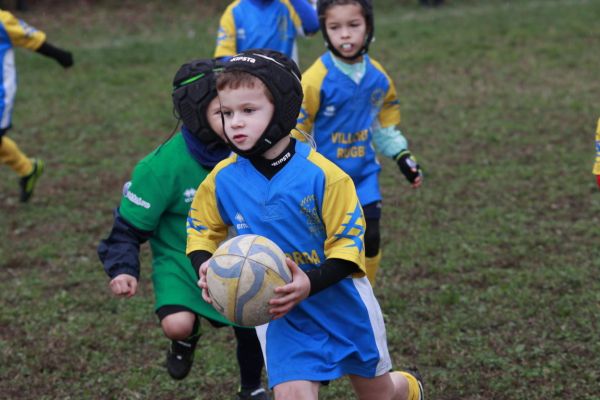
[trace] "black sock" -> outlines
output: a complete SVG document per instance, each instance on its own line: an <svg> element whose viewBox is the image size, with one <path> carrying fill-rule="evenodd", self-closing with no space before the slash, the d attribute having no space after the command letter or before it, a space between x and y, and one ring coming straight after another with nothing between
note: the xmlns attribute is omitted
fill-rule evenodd
<svg viewBox="0 0 600 400"><path fill-rule="evenodd" d="M252 390L261 387L261 376L264 363L261 347L255 329L251 328L243 328L233 327L237 341L237 358L240 369L241 385L241 390Z"/></svg>

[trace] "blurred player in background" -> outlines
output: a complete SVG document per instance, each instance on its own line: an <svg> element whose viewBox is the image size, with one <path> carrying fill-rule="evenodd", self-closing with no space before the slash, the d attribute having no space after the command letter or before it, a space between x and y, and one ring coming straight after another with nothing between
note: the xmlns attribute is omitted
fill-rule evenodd
<svg viewBox="0 0 600 400"><path fill-rule="evenodd" d="M336 164L353 178L367 222L365 237L367 272L370 282L374 284L381 257L380 244L380 224L382 200L379 185L380 165L376 157L376 150L381 154L395 160L401 172L414 188L419 188L423 178L419 164L408 149L408 142L397 126L400 122L400 107L394 83L382 66L367 55L374 32L373 8L371 0L320 0L317 7L321 28L328 50L303 75L304 100L297 127L300 131L308 133L316 143L316 150Z"/></svg>
<svg viewBox="0 0 600 400"><path fill-rule="evenodd" d="M596 134L595 144L596 152L596 156L595 163L593 168L593 172L596 176L596 180L599 188L600 188L600 118L599 118L597 123Z"/></svg>
<svg viewBox="0 0 600 400"><path fill-rule="evenodd" d="M7 165L15 171L19 177L20 201L25 203L31 198L38 179L44 171L44 162L40 159L30 158L23 153L12 139L6 135L8 130L12 128L12 114L17 86L14 52L14 46L23 47L54 59L64 68L69 68L74 64L72 53L54 46L47 41L45 33L34 28L5 10L0 10L0 59L2 63L1 75L2 85L0 89L0 163Z"/></svg>
<svg viewBox="0 0 600 400"><path fill-rule="evenodd" d="M229 5L220 19L215 54L216 58L230 57L245 50L256 48L265 48L279 51L298 62L296 37L314 34L319 29L319 25L315 9L311 2L306 0L236 0Z"/></svg>

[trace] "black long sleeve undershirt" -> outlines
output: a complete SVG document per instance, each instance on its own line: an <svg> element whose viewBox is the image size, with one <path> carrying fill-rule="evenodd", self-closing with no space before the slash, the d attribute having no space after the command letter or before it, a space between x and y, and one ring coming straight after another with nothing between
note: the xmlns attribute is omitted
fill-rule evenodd
<svg viewBox="0 0 600 400"><path fill-rule="evenodd" d="M199 269L202 264L206 261L210 259L212 255L210 252L203 250L197 250L192 252L191 252L188 256L197 275L197 276L199 280Z"/></svg>
<svg viewBox="0 0 600 400"><path fill-rule="evenodd" d="M306 272L311 284L309 297L337 283L351 274L360 272L358 265L350 261L334 258L329 258L324 261L319 268L312 269Z"/></svg>
<svg viewBox="0 0 600 400"><path fill-rule="evenodd" d="M128 274L138 278L140 273L139 253L140 249L140 245L150 239L153 233L149 231L141 230L131 224L120 215L119 209L115 209L113 226L109 235L106 239L101 240L98 246L97 251L99 257L107 274L111 279L121 274Z"/></svg>

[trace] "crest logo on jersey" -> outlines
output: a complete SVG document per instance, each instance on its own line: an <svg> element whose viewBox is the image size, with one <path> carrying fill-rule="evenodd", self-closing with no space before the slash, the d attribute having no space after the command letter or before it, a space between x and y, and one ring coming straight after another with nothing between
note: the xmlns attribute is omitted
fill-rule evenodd
<svg viewBox="0 0 600 400"><path fill-rule="evenodd" d="M334 105L328 105L330 106L326 106L324 111L323 114L324 116L331 117L335 116L336 112L336 109Z"/></svg>
<svg viewBox="0 0 600 400"><path fill-rule="evenodd" d="M196 189L193 188L189 188L185 190L183 194L185 203L190 203L192 202L196 192Z"/></svg>
<svg viewBox="0 0 600 400"><path fill-rule="evenodd" d="M348 239L353 242L344 247L357 247L358 251L361 252L363 248L363 239L365 228L364 218L359 204L357 204L353 212L346 213L346 216L342 225L343 229L341 232L335 234L334 236L339 239Z"/></svg>
<svg viewBox="0 0 600 400"><path fill-rule="evenodd" d="M238 231L242 229L249 229L249 227L245 221L244 217L240 214L242 213L237 212L235 216L235 220L237 221L236 226L236 228Z"/></svg>
<svg viewBox="0 0 600 400"><path fill-rule="evenodd" d="M315 199L315 195L310 195L303 198L299 205L300 211L305 217L307 226L311 235L316 236L320 236L325 233L325 228L317 210Z"/></svg>
<svg viewBox="0 0 600 400"><path fill-rule="evenodd" d="M371 103L375 108L379 109L383 106L385 93L384 93L383 89L379 88L375 90L374 90L372 94L371 95Z"/></svg>
<svg viewBox="0 0 600 400"><path fill-rule="evenodd" d="M217 44L219 44L227 38L227 35L225 31L222 27L219 27L217 35Z"/></svg>

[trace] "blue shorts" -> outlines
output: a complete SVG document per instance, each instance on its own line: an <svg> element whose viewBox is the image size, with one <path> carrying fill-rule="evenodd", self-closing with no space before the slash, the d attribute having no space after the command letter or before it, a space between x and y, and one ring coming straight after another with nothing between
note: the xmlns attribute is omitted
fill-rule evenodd
<svg viewBox="0 0 600 400"><path fill-rule="evenodd" d="M305 380L319 382L334 380L348 374L371 378L382 375L391 369L391 362L387 346L385 327L381 311L367 278L347 278L302 301L283 317L256 328L266 362L267 373L270 387L292 380Z"/></svg>

